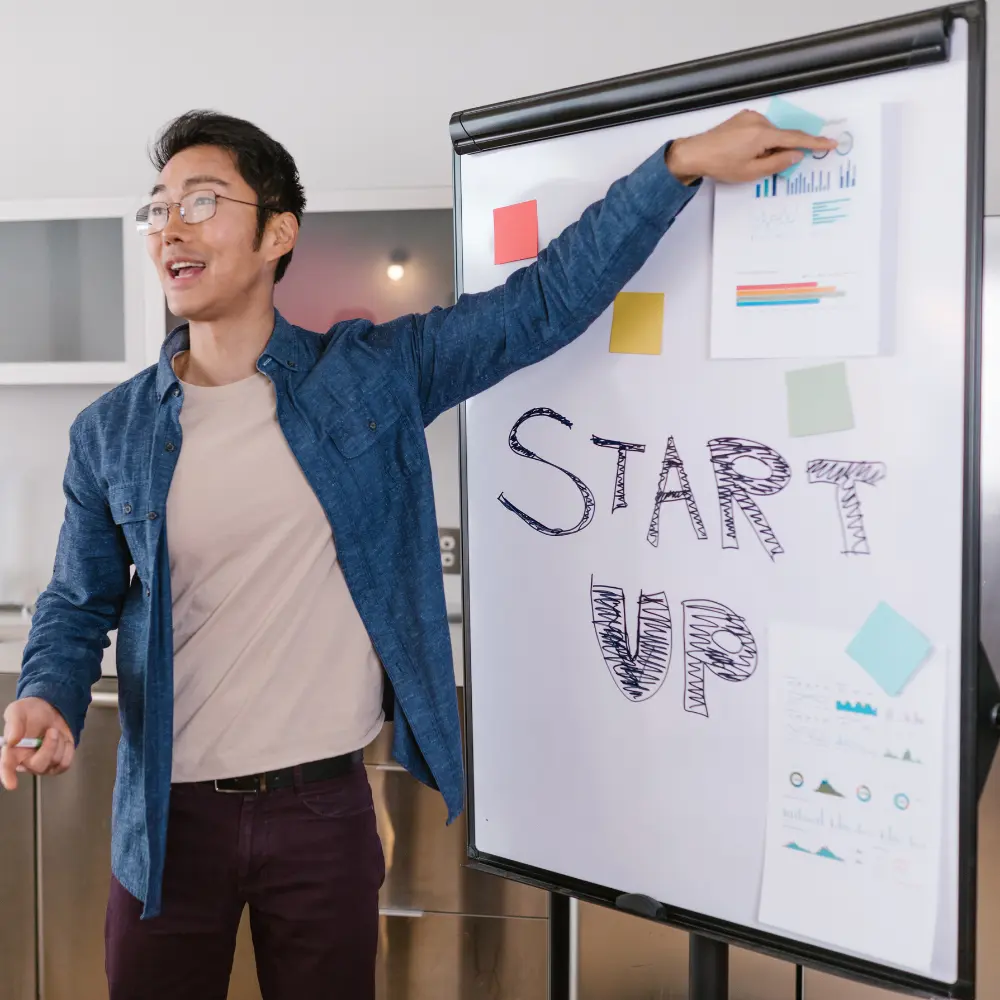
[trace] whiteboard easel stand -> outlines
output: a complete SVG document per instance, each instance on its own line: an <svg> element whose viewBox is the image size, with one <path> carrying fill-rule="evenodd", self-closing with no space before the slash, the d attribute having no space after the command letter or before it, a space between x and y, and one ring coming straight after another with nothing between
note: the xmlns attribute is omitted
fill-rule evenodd
<svg viewBox="0 0 1000 1000"><path fill-rule="evenodd" d="M764 47L455 113L450 121L454 155L456 294L477 290L465 288L462 157L654 119L705 108L949 62L953 25L964 21L968 44L968 186L967 195L965 489L962 646L968 665L961 688L961 801L959 915L957 930L960 958L958 979L939 982L829 951L813 958L811 948L766 932L742 933L742 924L715 928L718 921L691 911L679 912L645 895L616 895L610 888L485 851L476 833L472 713L467 710L466 731L469 815L468 852L472 868L535 886L550 893L549 995L552 1000L574 999L573 966L574 937L570 896L690 930L690 997L694 1000L715 1000L728 994L728 941L796 963L796 999L803 997L803 963L873 985L931 996L927 988L945 987L940 994L970 1000L974 993L976 827L974 805L984 786L1000 737L1000 686L978 641L980 592L979 557L980 338L985 107L985 1L975 0ZM461 444L463 566L471 566L467 454L468 426L464 404L460 418ZM469 613L465 615L466 699L472 689ZM469 574L463 579L465 607L470 605Z"/></svg>

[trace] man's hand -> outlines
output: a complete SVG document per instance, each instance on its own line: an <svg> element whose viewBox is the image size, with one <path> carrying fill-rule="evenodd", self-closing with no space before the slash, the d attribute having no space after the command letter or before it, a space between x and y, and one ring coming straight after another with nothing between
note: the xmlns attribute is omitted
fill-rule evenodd
<svg viewBox="0 0 1000 1000"><path fill-rule="evenodd" d="M61 774L71 766L75 750L74 740L68 725L58 711L47 702L39 698L28 697L11 703L4 713L4 736L7 743L0 752L0 783L6 790L15 790L18 784L17 775L18 771L41 775ZM42 738L44 743L37 749L19 749L14 745L25 738Z"/></svg>
<svg viewBox="0 0 1000 1000"><path fill-rule="evenodd" d="M667 150L666 165L683 184L689 184L702 177L733 183L749 182L784 170L803 159L803 150L832 150L838 144L833 140L799 131L777 129L760 113L744 110L717 126L701 134L675 140Z"/></svg>

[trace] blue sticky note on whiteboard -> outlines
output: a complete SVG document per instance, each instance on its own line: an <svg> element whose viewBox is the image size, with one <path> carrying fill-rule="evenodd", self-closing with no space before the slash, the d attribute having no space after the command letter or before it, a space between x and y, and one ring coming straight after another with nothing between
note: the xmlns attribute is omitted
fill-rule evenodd
<svg viewBox="0 0 1000 1000"><path fill-rule="evenodd" d="M771 100L766 115L769 121L778 128L801 131L813 135L819 135L825 124L825 119L802 108L780 97L774 96ZM797 169L800 164L794 164L782 172L780 176L789 176Z"/></svg>
<svg viewBox="0 0 1000 1000"><path fill-rule="evenodd" d="M915 626L885 603L880 602L845 650L890 696L897 696L930 653L933 644Z"/></svg>

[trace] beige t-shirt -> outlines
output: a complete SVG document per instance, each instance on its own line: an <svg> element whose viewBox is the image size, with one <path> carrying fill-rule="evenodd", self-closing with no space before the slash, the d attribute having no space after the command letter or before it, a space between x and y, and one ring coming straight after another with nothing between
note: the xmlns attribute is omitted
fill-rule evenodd
<svg viewBox="0 0 1000 1000"><path fill-rule="evenodd" d="M173 606L174 690L173 781L186 782L240 776L360 750L378 734L383 722L381 665L350 595L336 553L330 524L289 447L277 421L274 389L267 376L257 375L219 388L185 384L180 420L183 439L167 502L167 526Z"/></svg>

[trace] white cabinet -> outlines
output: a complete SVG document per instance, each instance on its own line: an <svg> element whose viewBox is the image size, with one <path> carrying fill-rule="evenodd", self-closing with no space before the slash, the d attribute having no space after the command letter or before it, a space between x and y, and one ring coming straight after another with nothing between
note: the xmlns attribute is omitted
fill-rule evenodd
<svg viewBox="0 0 1000 1000"><path fill-rule="evenodd" d="M143 238L134 229L135 204L132 199L59 200L0 202L0 385L85 383L113 385L134 374L155 359L163 333L163 299L154 269L146 257Z"/></svg>

